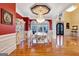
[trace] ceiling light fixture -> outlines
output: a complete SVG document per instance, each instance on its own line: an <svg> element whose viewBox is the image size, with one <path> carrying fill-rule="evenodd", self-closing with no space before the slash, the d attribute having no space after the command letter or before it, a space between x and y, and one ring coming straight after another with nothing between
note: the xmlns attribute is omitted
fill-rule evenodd
<svg viewBox="0 0 79 59"><path fill-rule="evenodd" d="M36 5L31 8L32 13L36 14L37 16L36 21L39 23L41 23L45 21L44 16L44 15L49 13L50 9L48 6L44 5Z"/></svg>
<svg viewBox="0 0 79 59"><path fill-rule="evenodd" d="M43 23L45 20L43 16L44 15L38 15L36 19L37 22L39 23Z"/></svg>
<svg viewBox="0 0 79 59"><path fill-rule="evenodd" d="M75 10L77 7L73 5L66 10L67 12L71 12Z"/></svg>

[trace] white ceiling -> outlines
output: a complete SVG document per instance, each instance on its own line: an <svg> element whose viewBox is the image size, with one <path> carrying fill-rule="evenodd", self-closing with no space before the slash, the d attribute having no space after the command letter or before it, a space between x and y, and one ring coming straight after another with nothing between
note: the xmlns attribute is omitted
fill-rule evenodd
<svg viewBox="0 0 79 59"><path fill-rule="evenodd" d="M47 14L45 16L46 19L50 18L55 19L60 13L64 13L62 12L64 11L73 4L71 3L17 3L16 6L16 12L23 16L26 16L31 18L32 19L33 19L37 16L31 12L31 7L36 4L41 4L49 6L49 8L52 10Z"/></svg>

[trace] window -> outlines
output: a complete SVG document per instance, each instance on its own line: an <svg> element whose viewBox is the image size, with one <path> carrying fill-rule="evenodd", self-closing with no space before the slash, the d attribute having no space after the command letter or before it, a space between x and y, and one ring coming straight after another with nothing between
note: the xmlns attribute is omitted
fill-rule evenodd
<svg viewBox="0 0 79 59"><path fill-rule="evenodd" d="M31 29L34 35L36 32L43 32L47 33L49 29L49 26L48 21L44 21L46 22L40 24L35 21L32 21L31 24Z"/></svg>

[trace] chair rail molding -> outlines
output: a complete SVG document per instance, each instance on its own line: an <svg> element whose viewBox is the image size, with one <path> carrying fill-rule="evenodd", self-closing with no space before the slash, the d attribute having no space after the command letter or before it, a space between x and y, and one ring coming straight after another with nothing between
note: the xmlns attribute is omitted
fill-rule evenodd
<svg viewBox="0 0 79 59"><path fill-rule="evenodd" d="M9 54L15 50L16 48L16 33L10 33L12 34L8 34L0 35L0 53L5 53Z"/></svg>

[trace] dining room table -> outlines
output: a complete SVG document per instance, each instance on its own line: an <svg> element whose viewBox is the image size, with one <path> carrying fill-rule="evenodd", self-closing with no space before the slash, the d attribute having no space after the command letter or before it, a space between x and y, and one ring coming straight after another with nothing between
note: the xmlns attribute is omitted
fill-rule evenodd
<svg viewBox="0 0 79 59"><path fill-rule="evenodd" d="M32 40L33 43L41 44L48 43L47 33L43 32L37 32L33 35Z"/></svg>

